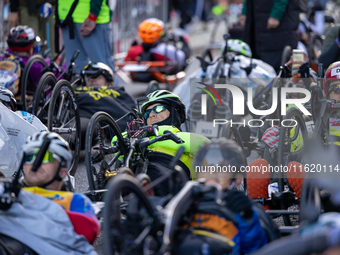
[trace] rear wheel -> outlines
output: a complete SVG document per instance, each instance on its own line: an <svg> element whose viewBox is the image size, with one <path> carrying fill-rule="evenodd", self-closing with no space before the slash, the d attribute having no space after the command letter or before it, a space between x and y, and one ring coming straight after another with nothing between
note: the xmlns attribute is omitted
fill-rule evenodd
<svg viewBox="0 0 340 255"><path fill-rule="evenodd" d="M120 166L120 162L117 158L121 155L126 155L125 147L120 146L124 142L121 132L117 124L110 115L104 112L98 112L93 115L87 127L85 139L85 163L89 185L89 191L94 194L96 190L104 189L108 180L113 176L117 174L117 170ZM117 137L117 143L119 146L119 151L115 154L109 150L112 148L111 143L113 137Z"/></svg>
<svg viewBox="0 0 340 255"><path fill-rule="evenodd" d="M73 157L71 167L69 170L69 173L74 176L77 169L79 157L80 149L80 139L81 133L80 124L79 107L77 103L76 96L69 82L65 80L61 80L56 84L52 93L49 110L48 111L48 130L60 134L69 144L72 151Z"/></svg>
<svg viewBox="0 0 340 255"><path fill-rule="evenodd" d="M32 114L36 116L41 120L44 125L47 125L48 113L48 111L51 99L52 93L54 87L57 82L56 78L54 74L50 72L46 72L41 78L39 82L33 98L33 105Z"/></svg>
<svg viewBox="0 0 340 255"><path fill-rule="evenodd" d="M104 254L145 254L146 251L151 254L159 249L159 243L157 233L160 229L160 224L156 213L156 209L151 204L146 195L142 190L142 186L136 179L126 174L117 176L108 183L108 190L105 195L105 204L103 216L104 217L103 232Z"/></svg>
<svg viewBox="0 0 340 255"><path fill-rule="evenodd" d="M23 73L20 80L20 87L21 101L19 105L23 111L27 111L27 103L30 105L34 94L36 89L35 85L31 79L30 75L33 71L33 76L39 75L40 78L41 74L40 71L47 66L46 62L45 61L41 55L33 55L27 62L23 71Z"/></svg>

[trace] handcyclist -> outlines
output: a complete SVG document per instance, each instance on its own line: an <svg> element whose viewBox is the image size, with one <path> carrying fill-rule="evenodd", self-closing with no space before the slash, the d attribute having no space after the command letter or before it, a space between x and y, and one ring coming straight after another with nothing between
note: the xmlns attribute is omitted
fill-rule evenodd
<svg viewBox="0 0 340 255"><path fill-rule="evenodd" d="M183 45L183 50L177 48L173 45L167 44L163 41L164 29L164 24L161 20L154 18L150 18L145 20L139 25L138 34L142 42L141 44L133 45L129 50L125 59L125 61L167 61L176 62L178 68L174 68L167 74L174 74L180 71L185 67L186 59L190 57L189 48L187 43L183 38L182 42L184 46ZM132 75L133 79L139 81L144 82L148 82L153 79L151 73L134 72Z"/></svg>
<svg viewBox="0 0 340 255"><path fill-rule="evenodd" d="M151 151L149 155L150 164L148 169L148 173L151 179L154 180L163 174L162 172L166 171L169 166L169 162L176 153L180 146L184 145L185 149L184 153L180 159L182 168L186 170L186 172L191 174L191 178L196 178L194 170L190 172L191 166L191 161L195 155L198 149L203 143L208 141L207 137L193 133L185 132L181 132L181 124L186 121L185 107L180 98L171 92L166 90L158 90L146 96L148 97L148 101L142 104L141 110L144 117L145 124L150 125L158 125L159 131L159 135L162 135L167 129L174 133L184 141L184 144L176 144L175 142L168 140L154 143L148 147ZM160 189L158 195L165 195L164 190ZM161 165L163 169L157 168L156 164ZM150 139L154 139L151 136Z"/></svg>
<svg viewBox="0 0 340 255"><path fill-rule="evenodd" d="M85 136L87 125L92 115L99 111L107 112L113 119L117 120L132 109L136 107L134 99L130 95L126 93L124 87L114 87L114 74L110 67L103 63L99 62L97 63L91 62L85 66L81 72L81 76L83 76L86 85L76 90L77 100L78 102L81 120L81 125L83 137ZM121 130L125 130L126 124L126 120L124 119L118 122L118 124Z"/></svg>
<svg viewBox="0 0 340 255"><path fill-rule="evenodd" d="M2 85L11 90L14 95L18 94L19 88L20 76L27 62L34 54L34 44L36 41L36 36L34 31L32 28L25 26L18 26L11 29L8 35L7 42L8 46L7 53L5 53L4 58L0 62L0 70L5 70L11 73L12 78L9 83L3 84ZM33 90L37 85L41 76L41 71L44 67L40 64L36 63L30 68L29 77L30 84L26 86L33 86ZM45 59L48 65L49 60Z"/></svg>
<svg viewBox="0 0 340 255"><path fill-rule="evenodd" d="M263 213L262 209L256 207L244 193L235 189L242 181L243 175L240 171L241 167L246 165L245 158L241 148L233 141L225 138L217 138L201 146L196 155L194 163L195 169L198 169L198 178L202 178L206 185L216 185L223 190L221 206L216 203L216 192L206 193L198 202L198 209L194 212L184 236L180 236L178 249L175 254L188 254L186 253L203 254L203 249L209 254L248 254L266 245L269 239L266 235L267 234L261 226L259 214ZM237 170L233 172L204 171L217 166L224 167L232 166ZM235 216L236 222L230 218L226 212L226 207L230 213ZM267 226L275 229L275 225L269 225ZM267 217L267 223L271 222Z"/></svg>
<svg viewBox="0 0 340 255"><path fill-rule="evenodd" d="M67 177L72 158L68 144L65 140L55 133L51 133L47 132L37 133L27 139L26 143L22 148L23 153L24 173L23 183L25 187L20 191L19 196L22 205L18 207L14 202L9 214L5 211L0 211L0 220L2 227L0 231L0 243L6 248L19 248L14 244L17 240L29 247L38 254L68 254L73 251L77 254L96 254L93 248L89 243L93 243L100 231L100 227L90 200L85 196L81 194L65 191L61 191L65 188L64 178ZM43 155L41 165L36 165L39 153ZM22 254L14 250L11 254Z"/></svg>

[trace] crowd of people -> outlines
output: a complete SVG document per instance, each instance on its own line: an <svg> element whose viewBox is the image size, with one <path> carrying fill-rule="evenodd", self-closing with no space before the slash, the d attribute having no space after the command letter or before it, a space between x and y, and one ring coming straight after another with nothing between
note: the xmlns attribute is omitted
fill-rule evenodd
<svg viewBox="0 0 340 255"><path fill-rule="evenodd" d="M242 140L247 143L253 129L241 133L241 144L224 137L210 139L188 128L193 108L202 104L201 92L190 98L189 93L158 89L150 91L140 106L125 90L123 84L118 84L110 34L111 11L109 0L94 0L74 1L47 1L55 15L49 16L50 24L55 24L55 34L50 32L50 40L56 44L50 47L53 54L60 51L60 41L64 45L66 62L70 62L75 51L80 50L79 56L75 60L75 77L81 77L81 84L75 91L80 118L82 149L84 149L88 125L93 115L101 110L107 113L116 121L118 127L125 138L129 130L128 113L140 111L137 121L144 126L157 127L158 134L149 135L149 141L171 132L180 140L181 144L170 140L153 143L147 147L147 174L150 179L154 196L171 199L173 183L168 180L157 181L173 170L170 162L183 145L184 150L178 164L184 171L188 180L221 190L220 201L216 201L216 195L213 191L200 195L190 216L181 227L175 246L170 251L174 254L248 254L256 251L263 254L275 246L276 238L280 241L277 223L272 220L261 205L247 197L245 173L240 170L247 165L247 153L242 145ZM46 27L37 14L41 5L47 3L39 1L10 0L10 14L7 21L11 28L7 37L8 48L0 58L0 175L14 180L0 179L0 254L97 254L93 245L101 230L100 219L90 198L73 190L72 177L69 172L72 160L72 146L59 134L48 131L44 123L31 113L17 109L20 92L21 75L28 61L35 53L36 35L47 37ZM261 76L261 82L269 86L279 71L296 71L297 75L290 75L290 79L306 78L310 81L302 87L313 90L312 66L305 51L303 61L298 61L293 57L282 67L282 54L286 45L297 50L299 41L305 40L299 28L302 0L262 1L255 0L235 1L208 1L215 15L231 15L227 10L233 4L243 8L238 21L243 30L235 33L223 43L222 51L223 66L216 62L201 68L196 78L249 78L252 82ZM159 19L150 17L139 24L137 41L132 44L124 59L125 63L159 62L171 65L171 69L159 71L162 75L174 75L185 70L191 57L189 45L185 37L181 36L181 50L169 42L165 23ZM318 61L326 71L317 75L324 79L317 98L329 100L333 104L340 103L340 26L333 26L327 31ZM314 250L323 254L337 254L339 245L339 224L334 223L339 217L338 189L333 187L320 193L326 216L314 220L316 230L309 225L300 230L303 234L321 231L327 238L327 246L322 250ZM180 28L188 31L188 26L201 7L202 1L173 1L168 5L181 13ZM272 152L279 140L278 126L263 130L260 142L267 151ZM43 66L33 64L29 74L29 88L35 91L42 75ZM155 72L134 71L129 73L133 81L148 82L158 79ZM216 166L233 166L234 172L196 172L195 165L208 169ZM339 117L339 109L330 113L329 134L339 136L336 121ZM268 191L266 198L274 192L267 184L277 181L269 180L256 183L258 189ZM262 158L254 161L263 166L268 165L269 158ZM287 189L299 198L298 191L287 182ZM326 5L323 1L316 6L316 11L323 11ZM221 102L233 105L223 94L221 100L213 89ZM10 198L11 202L9 207L6 190L13 189ZM324 223L328 213L332 213L333 221L328 219L328 225ZM16 158L12 161L4 158L13 152ZM200 15L204 19L208 16L204 7ZM265 137L268 133L274 143L270 144ZM99 151L102 157L109 149L101 144L106 151ZM111 166L101 164L108 172ZM117 136L111 138L114 145L117 141ZM329 148L326 141L322 150ZM227 60L239 63L237 67ZM54 60L45 58L47 64ZM303 169L302 162L297 162Z"/></svg>

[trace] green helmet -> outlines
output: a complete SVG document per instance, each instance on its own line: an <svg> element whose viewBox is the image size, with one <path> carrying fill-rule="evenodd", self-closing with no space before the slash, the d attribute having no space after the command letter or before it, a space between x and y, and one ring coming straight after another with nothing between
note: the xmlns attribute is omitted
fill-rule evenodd
<svg viewBox="0 0 340 255"><path fill-rule="evenodd" d="M237 52L247 57L251 58L252 56L252 52L248 44L242 41L243 40L235 39L231 39L229 40L228 41L228 51L232 51ZM223 46L222 51L223 53L224 48Z"/></svg>
<svg viewBox="0 0 340 255"><path fill-rule="evenodd" d="M146 96L150 99L146 102L142 104L142 108L141 109L143 116L148 106L149 106L156 103L161 103L174 107L180 115L180 119L181 123L184 123L186 119L185 108L185 106L180 98L180 97L169 91L165 90L158 90L153 92Z"/></svg>

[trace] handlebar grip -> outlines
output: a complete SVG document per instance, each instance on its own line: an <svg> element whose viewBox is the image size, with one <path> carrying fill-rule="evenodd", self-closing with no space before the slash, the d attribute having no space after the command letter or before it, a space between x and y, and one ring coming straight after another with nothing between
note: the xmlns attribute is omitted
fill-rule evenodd
<svg viewBox="0 0 340 255"><path fill-rule="evenodd" d="M41 165L41 164L51 142L51 139L47 138L46 138L43 143L36 157L35 161L34 161L32 166L31 171L36 172Z"/></svg>
<svg viewBox="0 0 340 255"><path fill-rule="evenodd" d="M167 131L164 131L164 134L170 133L170 139L179 144L184 143L184 141L176 135L170 131L169 130L165 130Z"/></svg>

